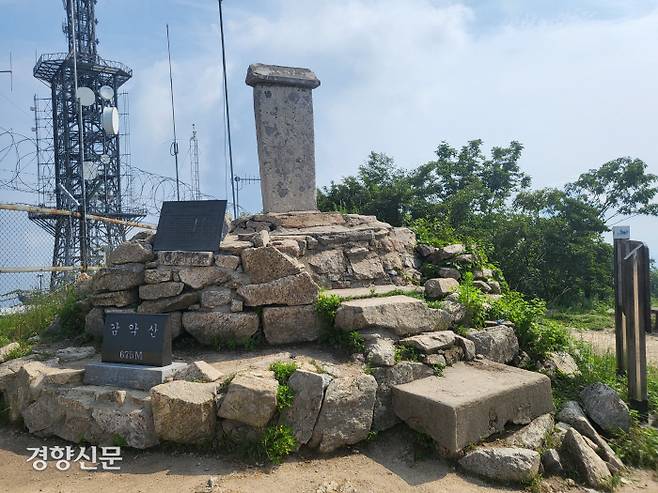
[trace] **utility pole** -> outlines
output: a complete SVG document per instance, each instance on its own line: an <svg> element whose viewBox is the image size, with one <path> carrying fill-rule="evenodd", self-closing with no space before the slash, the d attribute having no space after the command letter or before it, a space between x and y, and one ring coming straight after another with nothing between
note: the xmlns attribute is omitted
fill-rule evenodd
<svg viewBox="0 0 658 493"><path fill-rule="evenodd" d="M173 135L173 141L170 150L175 159L176 185L177 200L180 201L179 167L178 162L178 151L179 153L176 131L175 111L174 98L173 82L171 58L169 27L167 23L166 25L167 49L168 53L169 71L171 102L172 115Z"/></svg>
<svg viewBox="0 0 658 493"><path fill-rule="evenodd" d="M232 194L234 219L237 219L238 215L238 209L234 171L233 163L230 118L229 101L227 78L227 68L225 46L225 41L223 19L222 0L218 0L221 42L223 74L223 81L225 108L225 113L227 124L228 142L229 160Z"/></svg>

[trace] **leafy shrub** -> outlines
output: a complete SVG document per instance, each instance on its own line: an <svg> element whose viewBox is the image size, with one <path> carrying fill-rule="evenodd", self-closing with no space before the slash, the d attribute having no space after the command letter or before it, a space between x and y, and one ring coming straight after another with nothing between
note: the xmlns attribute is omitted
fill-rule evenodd
<svg viewBox="0 0 658 493"><path fill-rule="evenodd" d="M404 361L421 361L422 357L422 353L417 349L413 347L405 345L400 345L395 348L395 362Z"/></svg>
<svg viewBox="0 0 658 493"><path fill-rule="evenodd" d="M623 433L616 437L611 442L612 448L626 465L649 468L656 470L658 469L658 429L651 427L641 427L635 418L628 433Z"/></svg>
<svg viewBox="0 0 658 493"><path fill-rule="evenodd" d="M457 292L459 296L459 302L464 305L467 313L467 319L469 319L474 327L483 327L486 313L486 297L474 284L473 273L467 272L464 276Z"/></svg>
<svg viewBox="0 0 658 493"><path fill-rule="evenodd" d="M287 384L290 377L298 368L296 362L288 362L278 361L270 364L270 369L274 374L275 378L278 380L279 384L283 385Z"/></svg>
<svg viewBox="0 0 658 493"><path fill-rule="evenodd" d="M361 353L365 352L365 341L363 336L359 332L355 331L347 332L334 327L332 327L323 329L319 339L321 343L348 354Z"/></svg>
<svg viewBox="0 0 658 493"><path fill-rule="evenodd" d="M278 411L282 411L291 407L294 401L295 395L295 391L287 384L280 384L277 389L276 402L276 406Z"/></svg>
<svg viewBox="0 0 658 493"><path fill-rule="evenodd" d="M285 425L275 425L267 428L260 439L259 445L262 452L269 461L275 464L281 463L285 457L296 450L298 443L291 428Z"/></svg>
<svg viewBox="0 0 658 493"><path fill-rule="evenodd" d="M535 361L543 360L549 352L568 350L571 340L567 329L559 324L545 319L546 305L544 301L539 299L525 300L522 294L514 291L509 291L499 299L493 302L487 314L489 318L496 320L508 320L514 323L520 347Z"/></svg>
<svg viewBox="0 0 658 493"><path fill-rule="evenodd" d="M342 300L340 296L333 294L329 295L321 292L316 299L315 306L316 311L328 327L333 327L335 322L336 313Z"/></svg>
<svg viewBox="0 0 658 493"><path fill-rule="evenodd" d="M276 403L277 401L277 410L282 411L291 407L294 401L295 395L294 391L288 384L289 378L298 368L296 362L287 362L279 361L271 364L270 369L279 383L277 390Z"/></svg>
<svg viewBox="0 0 658 493"><path fill-rule="evenodd" d="M455 231L445 220L420 218L408 222L408 227L414 231L416 235L418 244L424 244L436 247L441 247L450 244L458 243L460 240Z"/></svg>
<svg viewBox="0 0 658 493"><path fill-rule="evenodd" d="M86 314L79 302L78 298L73 289L68 289L59 312L62 335L69 337L73 337L84 333L85 321L85 316Z"/></svg>

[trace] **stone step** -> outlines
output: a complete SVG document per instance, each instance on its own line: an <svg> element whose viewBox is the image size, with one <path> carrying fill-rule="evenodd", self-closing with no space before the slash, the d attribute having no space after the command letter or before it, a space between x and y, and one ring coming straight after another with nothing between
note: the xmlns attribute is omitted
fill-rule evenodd
<svg viewBox="0 0 658 493"><path fill-rule="evenodd" d="M394 292L413 293L423 293L425 289L421 286L409 285L402 286L392 285L374 285L376 286L353 288L335 289L327 290L326 295L336 295L342 298L362 298L376 296L383 296Z"/></svg>
<svg viewBox="0 0 658 493"><path fill-rule="evenodd" d="M445 369L441 377L429 377L393 387L393 407L395 414L413 429L431 436L438 445L441 453L448 456L453 456L465 447L503 430L507 423L526 424L536 417L554 411L550 381L546 375L484 360L468 363L458 363Z"/></svg>
<svg viewBox="0 0 658 493"><path fill-rule="evenodd" d="M429 308L424 301L404 295L396 295L387 297L355 299L342 302L337 310L335 324L337 328L348 331L380 328L392 330L397 336L404 336L439 330L445 330L450 326L452 319L448 313L442 310Z"/></svg>

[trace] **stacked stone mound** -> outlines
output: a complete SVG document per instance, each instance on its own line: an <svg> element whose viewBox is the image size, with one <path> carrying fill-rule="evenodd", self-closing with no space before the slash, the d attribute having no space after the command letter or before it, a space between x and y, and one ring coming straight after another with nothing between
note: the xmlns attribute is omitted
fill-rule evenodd
<svg viewBox="0 0 658 493"><path fill-rule="evenodd" d="M313 305L320 287L346 287L385 284L406 284L419 276L414 267L415 236L407 228L394 228L369 216L309 212L305 213L258 215L238 220L234 225L234 231L222 241L218 255L208 252L152 252L153 235L141 233L109 254L109 267L99 272L93 277L91 302L93 306L86 319L87 332L97 337L101 336L105 313L114 312L169 313L174 338L184 329L203 344L214 345L223 341L243 342L262 331L270 345L312 341L318 338L320 327Z"/></svg>
<svg viewBox="0 0 658 493"><path fill-rule="evenodd" d="M267 232L274 246L299 259L305 266L317 284L328 289L361 287L386 284L405 285L420 281L418 260L415 255L416 240L413 232L407 228L394 227L378 220L373 216L350 214L310 212L260 214L241 218L233 223L233 233L240 239L246 239L260 232Z"/></svg>

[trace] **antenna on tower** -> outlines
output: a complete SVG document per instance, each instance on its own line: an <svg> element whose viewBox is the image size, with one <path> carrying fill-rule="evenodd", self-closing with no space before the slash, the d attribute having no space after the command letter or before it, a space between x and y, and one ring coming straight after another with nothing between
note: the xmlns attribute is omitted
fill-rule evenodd
<svg viewBox="0 0 658 493"><path fill-rule="evenodd" d="M218 0L220 32L221 38L223 77L224 100L225 102L224 115L226 119L227 125L229 160L233 205L234 219L237 219L238 215L238 210L233 162L232 152L231 131L230 122L229 99L227 77L227 70L225 46L222 3L223 0Z"/></svg>
<svg viewBox="0 0 658 493"><path fill-rule="evenodd" d="M170 148L170 153L175 157L176 181L176 186L177 200L180 201L179 169L178 162L178 151L179 153L176 131L175 111L174 98L173 82L171 57L169 27L166 23L167 50L168 52L169 72L170 84L171 104L172 114L173 136L173 141Z"/></svg>
<svg viewBox="0 0 658 493"><path fill-rule="evenodd" d="M199 155L199 149L197 133L195 123L192 126L192 135L190 139L189 146L190 163L191 173L192 200L201 200L200 186Z"/></svg>
<svg viewBox="0 0 658 493"><path fill-rule="evenodd" d="M10 89L13 93L13 69L12 54L10 51L9 56L9 69L7 70L0 70L0 73L4 73L9 74L10 78Z"/></svg>

